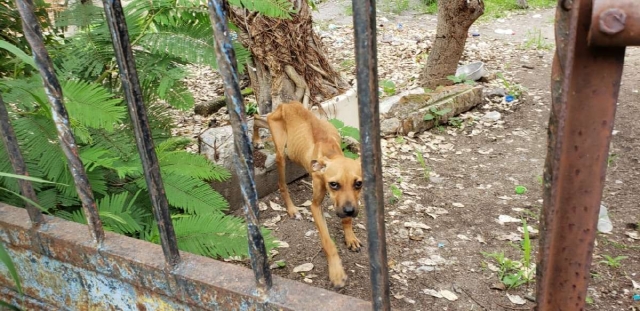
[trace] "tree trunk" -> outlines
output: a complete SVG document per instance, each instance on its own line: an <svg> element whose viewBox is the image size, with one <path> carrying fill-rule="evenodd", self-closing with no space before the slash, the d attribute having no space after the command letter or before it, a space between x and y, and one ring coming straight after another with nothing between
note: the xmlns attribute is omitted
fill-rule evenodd
<svg viewBox="0 0 640 311"><path fill-rule="evenodd" d="M438 5L438 20L436 37L434 43L428 56L427 64L420 76L420 82L423 87L433 89L440 85L449 85L453 81L447 80L447 76L455 74L460 59L462 55L470 26L484 13L484 4L483 0L439 0Z"/></svg>
<svg viewBox="0 0 640 311"><path fill-rule="evenodd" d="M292 19L283 19L271 18L241 8L233 7L229 9L230 20L239 28L238 39L251 53L253 59L248 68L252 85L257 98L259 109L262 114L269 112L283 102L297 100L309 107L322 101L343 93L349 86L342 77L330 64L321 40L313 30L311 12L307 1L292 0L297 6L297 13L292 15Z"/></svg>
<svg viewBox="0 0 640 311"><path fill-rule="evenodd" d="M529 7L527 1L528 0L517 0L517 4L519 8L523 9L527 9Z"/></svg>

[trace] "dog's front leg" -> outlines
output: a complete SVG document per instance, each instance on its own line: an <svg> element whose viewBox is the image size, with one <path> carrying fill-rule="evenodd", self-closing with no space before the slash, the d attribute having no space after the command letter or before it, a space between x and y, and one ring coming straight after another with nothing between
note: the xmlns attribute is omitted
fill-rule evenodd
<svg viewBox="0 0 640 311"><path fill-rule="evenodd" d="M345 242L348 248L353 251L359 252L361 247L361 243L354 233L352 224L353 218L351 217L347 217L342 219L342 223L345 237Z"/></svg>
<svg viewBox="0 0 640 311"><path fill-rule="evenodd" d="M347 278L335 245L329 234L328 229L322 210L321 204L326 193L321 181L318 180L313 182L313 198L311 206L311 212L321 240L322 247L326 255L328 263L329 277L333 287L340 288L344 287Z"/></svg>

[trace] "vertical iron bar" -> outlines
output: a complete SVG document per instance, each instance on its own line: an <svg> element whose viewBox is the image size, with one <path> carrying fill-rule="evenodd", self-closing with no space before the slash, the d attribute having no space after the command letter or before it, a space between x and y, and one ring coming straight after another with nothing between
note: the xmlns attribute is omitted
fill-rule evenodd
<svg viewBox="0 0 640 311"><path fill-rule="evenodd" d="M377 53L376 36L376 19L375 0L352 0L355 38L355 51L357 66L357 86L361 143L361 150L364 190L364 204L366 208L368 241L373 308L375 310L391 310L390 297L384 214L384 203L382 169L382 155L380 143L380 126L378 88Z"/></svg>
<svg viewBox="0 0 640 311"><path fill-rule="evenodd" d="M15 174L20 175L28 176L27 168L21 153L19 147L15 133L11 125L9 115L1 94L0 95L0 135L7 151L11 163ZM33 227L36 228L44 222L44 218L40 210L28 202L25 202L27 211L29 215ZM17 181L20 187L22 195L36 203L38 201L34 190L30 182L19 178Z"/></svg>
<svg viewBox="0 0 640 311"><path fill-rule="evenodd" d="M588 47L588 33L592 15L592 0L574 0L570 6L567 1L559 1L556 16L556 52L553 62L551 81L552 101L548 132L548 148L544 171L543 210L541 221L541 235L537 269L537 310L583 310L590 276L590 268L597 230L598 216L606 174L607 160L624 61L625 47Z"/></svg>
<svg viewBox="0 0 640 311"><path fill-rule="evenodd" d="M224 81L227 106L234 136L235 151L234 164L239 180L244 203L244 208L247 225L249 244L249 253L258 288L263 293L272 287L272 279L263 238L260 232L258 219L259 211L257 204L258 197L254 179L254 166L251 142L249 138L244 106L240 89L235 54L231 42L226 17L227 8L222 0L209 0L208 3L211 22L214 32L216 56L219 71Z"/></svg>
<svg viewBox="0 0 640 311"><path fill-rule="evenodd" d="M137 148L140 155L147 186L153 207L153 214L158 225L162 247L167 264L172 267L181 262L175 233L169 211L169 205L166 197L161 175L160 168L155 150L150 127L143 100L143 96L135 65L135 61L130 42L124 14L120 0L102 0L108 25L110 30L121 79L136 139Z"/></svg>
<svg viewBox="0 0 640 311"><path fill-rule="evenodd" d="M92 190L83 165L78 153L78 148L72 133L67 112L63 102L63 96L60 84L55 74L52 62L43 42L42 31L34 12L34 5L32 0L16 0L19 12L21 16L24 35L28 42L34 55L36 65L43 79L44 87L51 105L51 109L61 147L68 161L69 166L87 221L92 237L99 244L103 242L104 232L98 213Z"/></svg>

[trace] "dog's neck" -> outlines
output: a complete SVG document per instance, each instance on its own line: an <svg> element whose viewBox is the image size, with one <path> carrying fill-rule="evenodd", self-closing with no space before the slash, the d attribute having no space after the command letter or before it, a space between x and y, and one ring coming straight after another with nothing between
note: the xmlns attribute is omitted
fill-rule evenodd
<svg viewBox="0 0 640 311"><path fill-rule="evenodd" d="M338 157L344 157L344 154L340 146L339 142L335 141L335 139L327 139L316 142L317 158L319 158L323 156L332 159Z"/></svg>

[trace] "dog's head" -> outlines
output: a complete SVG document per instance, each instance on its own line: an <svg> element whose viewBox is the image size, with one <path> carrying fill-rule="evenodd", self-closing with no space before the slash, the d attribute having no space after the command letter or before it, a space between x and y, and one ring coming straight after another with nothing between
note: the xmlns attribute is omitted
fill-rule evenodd
<svg viewBox="0 0 640 311"><path fill-rule="evenodd" d="M359 203L360 193L363 185L362 180L361 165L360 161L344 157L338 157L330 159L323 157L322 159L314 160L311 163L314 177L319 177L319 179L327 190L335 207L336 213L340 218L351 217L356 217L359 212Z"/></svg>

